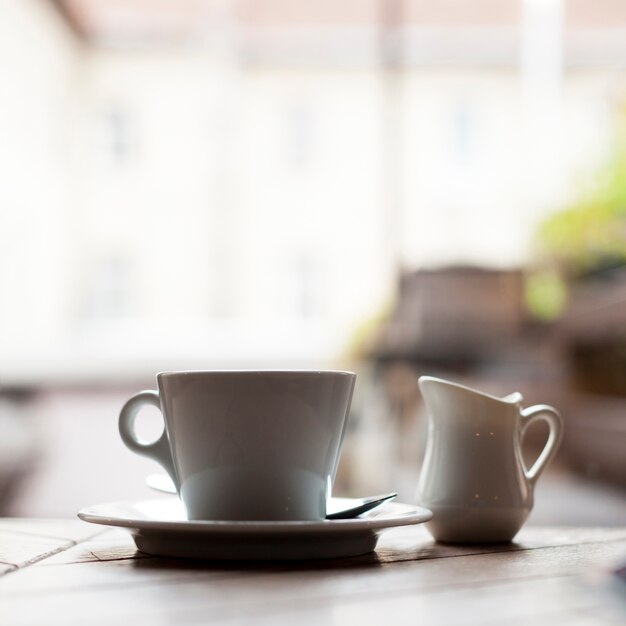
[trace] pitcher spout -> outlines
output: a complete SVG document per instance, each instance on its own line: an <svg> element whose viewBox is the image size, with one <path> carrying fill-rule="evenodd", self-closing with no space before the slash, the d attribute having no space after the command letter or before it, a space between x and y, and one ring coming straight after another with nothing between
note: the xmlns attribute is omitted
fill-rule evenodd
<svg viewBox="0 0 626 626"><path fill-rule="evenodd" d="M512 405L522 406L523 398L522 394L518 392L514 392L503 397L497 397L461 384L435 377L429 376L421 376L418 380L420 390L427 408L432 409L443 401L447 403L452 402L466 402L474 398L475 400L479 399Z"/></svg>

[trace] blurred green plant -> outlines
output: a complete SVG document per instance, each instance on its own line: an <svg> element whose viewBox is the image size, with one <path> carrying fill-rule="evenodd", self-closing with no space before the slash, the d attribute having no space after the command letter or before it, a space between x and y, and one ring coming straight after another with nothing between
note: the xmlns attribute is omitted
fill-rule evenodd
<svg viewBox="0 0 626 626"><path fill-rule="evenodd" d="M538 233L538 244L562 269L567 276L574 278L581 277L601 270L626 264L626 142L615 154L607 166L600 171L593 185L566 209L553 215L540 225Z"/></svg>
<svg viewBox="0 0 626 626"><path fill-rule="evenodd" d="M525 292L526 304L529 311L536 318L545 321L553 320L560 315L567 303L568 281L582 279L621 266L626 266L626 133L621 132L617 147L609 160L590 181L588 187L566 208L552 215L539 225L536 235L536 243L543 259L542 266L531 273L526 277Z"/></svg>
<svg viewBox="0 0 626 626"><path fill-rule="evenodd" d="M537 319L543 321L550 321L556 319L561 313L565 306L567 298L567 287L562 277L556 269L546 269L548 270L536 271L526 276L525 283L525 300L528 311Z"/></svg>

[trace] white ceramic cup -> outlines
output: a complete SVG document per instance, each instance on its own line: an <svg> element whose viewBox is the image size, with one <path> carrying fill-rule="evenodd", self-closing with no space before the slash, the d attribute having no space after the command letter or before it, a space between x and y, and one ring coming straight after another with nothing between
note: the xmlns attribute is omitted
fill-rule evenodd
<svg viewBox="0 0 626 626"><path fill-rule="evenodd" d="M190 520L320 520L326 517L326 505L335 475L356 376L352 372L332 371L260 371L196 371L164 372L157 375L158 391L143 391L131 398L122 408L119 419L119 430L123 441L130 450L158 461L172 478ZM161 411L164 419L164 432L156 442L148 443L139 440L134 430L135 418L143 405L153 405Z"/></svg>
<svg viewBox="0 0 626 626"><path fill-rule="evenodd" d="M522 395L516 392L501 399L446 380L424 376L418 381L429 415L429 435L419 483L419 502L433 511L433 518L426 526L438 541L460 543L504 542L512 540L527 518L533 506L533 489L539 477L556 452L562 437L563 426L561 416L552 406L540 405L522 408ZM543 449L530 469L524 465L521 447L523 436L528 427L539 420L547 421L549 436Z"/></svg>

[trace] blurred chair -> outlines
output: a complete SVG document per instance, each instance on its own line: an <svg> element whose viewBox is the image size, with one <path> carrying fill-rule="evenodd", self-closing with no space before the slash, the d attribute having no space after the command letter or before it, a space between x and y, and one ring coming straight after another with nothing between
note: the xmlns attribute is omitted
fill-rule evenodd
<svg viewBox="0 0 626 626"><path fill-rule="evenodd" d="M519 338L526 320L523 297L523 276L520 270L496 270L462 266L428 270L421 270L401 276L397 304L381 332L375 355L378 360L396 360L400 358L449 368L455 365L471 365L491 358L494 351L500 351Z"/></svg>
<svg viewBox="0 0 626 626"><path fill-rule="evenodd" d="M7 393L0 393L0 516L11 515L11 506L18 496L20 491L20 487L34 469L39 453L39 442L32 424L22 407L21 394Z"/></svg>
<svg viewBox="0 0 626 626"><path fill-rule="evenodd" d="M569 306L556 328L564 347L569 372L570 390L567 406L569 422L564 445L570 464L592 478L602 479L626 488L626 267L620 267L572 282Z"/></svg>

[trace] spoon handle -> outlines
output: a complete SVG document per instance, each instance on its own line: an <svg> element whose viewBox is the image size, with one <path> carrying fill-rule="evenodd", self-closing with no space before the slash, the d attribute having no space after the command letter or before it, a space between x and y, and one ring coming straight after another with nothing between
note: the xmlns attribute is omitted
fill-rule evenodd
<svg viewBox="0 0 626 626"><path fill-rule="evenodd" d="M385 502L394 499L397 495L397 493L391 493L382 495L369 497L361 500L358 505L336 512L327 514L326 519L331 520L346 519L350 519L362 514L375 508Z"/></svg>

